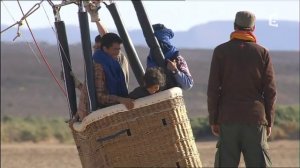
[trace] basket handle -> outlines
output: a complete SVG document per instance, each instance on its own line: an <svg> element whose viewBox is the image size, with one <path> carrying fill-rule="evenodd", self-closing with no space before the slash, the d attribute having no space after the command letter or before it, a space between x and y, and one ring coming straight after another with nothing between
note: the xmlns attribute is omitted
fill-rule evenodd
<svg viewBox="0 0 300 168"><path fill-rule="evenodd" d="M126 129L122 130L118 132L116 132L116 133L102 138L98 138L97 140L98 142L102 142L113 139L114 138L122 134L127 133L128 136L132 136L131 135L130 129Z"/></svg>

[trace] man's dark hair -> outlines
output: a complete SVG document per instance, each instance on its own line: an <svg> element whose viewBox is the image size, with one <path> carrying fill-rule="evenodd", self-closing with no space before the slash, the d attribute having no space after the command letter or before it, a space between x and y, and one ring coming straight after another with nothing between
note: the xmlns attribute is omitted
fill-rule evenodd
<svg viewBox="0 0 300 168"><path fill-rule="evenodd" d="M162 69L157 67L153 67L151 68L147 68L147 69L144 76L144 82L146 87L149 87L155 85L160 85L160 87L163 87L165 84L165 75L162 70Z"/></svg>
<svg viewBox="0 0 300 168"><path fill-rule="evenodd" d="M103 49L103 47L109 48L110 47L114 44L112 43L118 43L120 44L124 42L122 40L117 34L113 33L107 33L101 38L100 43L101 41L101 49Z"/></svg>
<svg viewBox="0 0 300 168"><path fill-rule="evenodd" d="M95 38L95 43L100 43L101 41L101 35L97 35Z"/></svg>
<svg viewBox="0 0 300 168"><path fill-rule="evenodd" d="M235 22L234 24L234 28L238 30L247 31L251 30L252 29L248 27L244 27L237 25Z"/></svg>

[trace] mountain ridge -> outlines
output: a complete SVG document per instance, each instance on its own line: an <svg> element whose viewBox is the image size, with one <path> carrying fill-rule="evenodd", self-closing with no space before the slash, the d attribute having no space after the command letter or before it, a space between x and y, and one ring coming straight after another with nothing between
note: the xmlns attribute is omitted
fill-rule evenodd
<svg viewBox="0 0 300 168"><path fill-rule="evenodd" d="M186 31L175 31L175 37L171 40L174 45L179 48L196 49L212 49L216 47L216 46L229 40L230 33L233 31L233 23L230 21L215 21L201 24L192 27ZM267 20L258 20L256 23L256 28L255 33L258 39L258 43L262 45L271 50L299 51L299 22L295 21L277 21L278 26L271 26ZM55 34L50 27L46 28L32 29L38 41L46 42L52 44L56 44ZM66 29L69 43L72 44L80 43L80 32L78 26L70 25L66 25ZM143 34L141 30L128 30L129 35L134 45L139 46L146 46L146 43ZM1 34L1 41L11 41L16 35L17 29L14 27ZM15 41L24 41L24 39L29 39L30 42L32 39L28 31L23 26L22 31L22 35L24 38L19 38ZM97 33L99 32L92 30L90 33L92 42ZM1 30L9 26L1 24ZM112 32L116 32L116 30L112 30Z"/></svg>

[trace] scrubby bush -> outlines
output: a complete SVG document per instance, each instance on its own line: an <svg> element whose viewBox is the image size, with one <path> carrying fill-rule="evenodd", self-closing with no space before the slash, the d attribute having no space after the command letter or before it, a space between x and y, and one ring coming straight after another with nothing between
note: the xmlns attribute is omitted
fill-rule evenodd
<svg viewBox="0 0 300 168"><path fill-rule="evenodd" d="M59 117L55 118L50 118L30 116L24 118L18 117L7 116L3 116L1 119L1 142L24 142L29 141L36 142L45 141L49 140L54 139L62 143L74 143L70 128L69 128L67 123L65 123L64 119ZM276 108L274 126L273 125L271 140L276 139L290 138L299 139L299 105L295 106L279 106ZM204 137L211 137L213 136L211 132L209 123L207 117L201 117L197 118L193 118L190 120L194 136L196 140L198 140Z"/></svg>
<svg viewBox="0 0 300 168"><path fill-rule="evenodd" d="M72 135L67 123L66 124L63 118L50 118L30 116L24 118L18 117L6 116L1 117L1 142L24 142L28 141L35 142L45 141L49 140L54 139L62 143L72 143L73 141Z"/></svg>
<svg viewBox="0 0 300 168"><path fill-rule="evenodd" d="M276 108L275 115L274 125L270 139L288 138L299 139L299 105L295 105L297 106L279 106Z"/></svg>
<svg viewBox="0 0 300 168"><path fill-rule="evenodd" d="M299 139L299 105L294 105L296 106L280 106L276 107L275 114L274 126L273 126L271 135L270 140L279 139L291 138L295 139ZM194 136L196 140L198 140L204 137L209 137L213 136L209 125L208 118L206 117L202 117L197 118L193 118L190 120Z"/></svg>
<svg viewBox="0 0 300 168"><path fill-rule="evenodd" d="M198 117L200 118L193 118L190 120L192 129L193 131L194 137L197 138L209 135L210 133L210 126L208 120L208 118L204 118Z"/></svg>

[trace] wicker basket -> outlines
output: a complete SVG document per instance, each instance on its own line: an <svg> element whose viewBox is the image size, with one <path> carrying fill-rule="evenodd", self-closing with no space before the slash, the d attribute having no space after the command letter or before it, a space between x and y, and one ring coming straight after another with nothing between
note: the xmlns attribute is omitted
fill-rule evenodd
<svg viewBox="0 0 300 168"><path fill-rule="evenodd" d="M93 112L80 123L74 123L74 129L73 134L83 168L138 167L202 167L199 155L196 146L182 96L182 92L180 88L173 88L147 97L141 98L135 101L135 108L129 111L121 104L109 107Z"/></svg>

